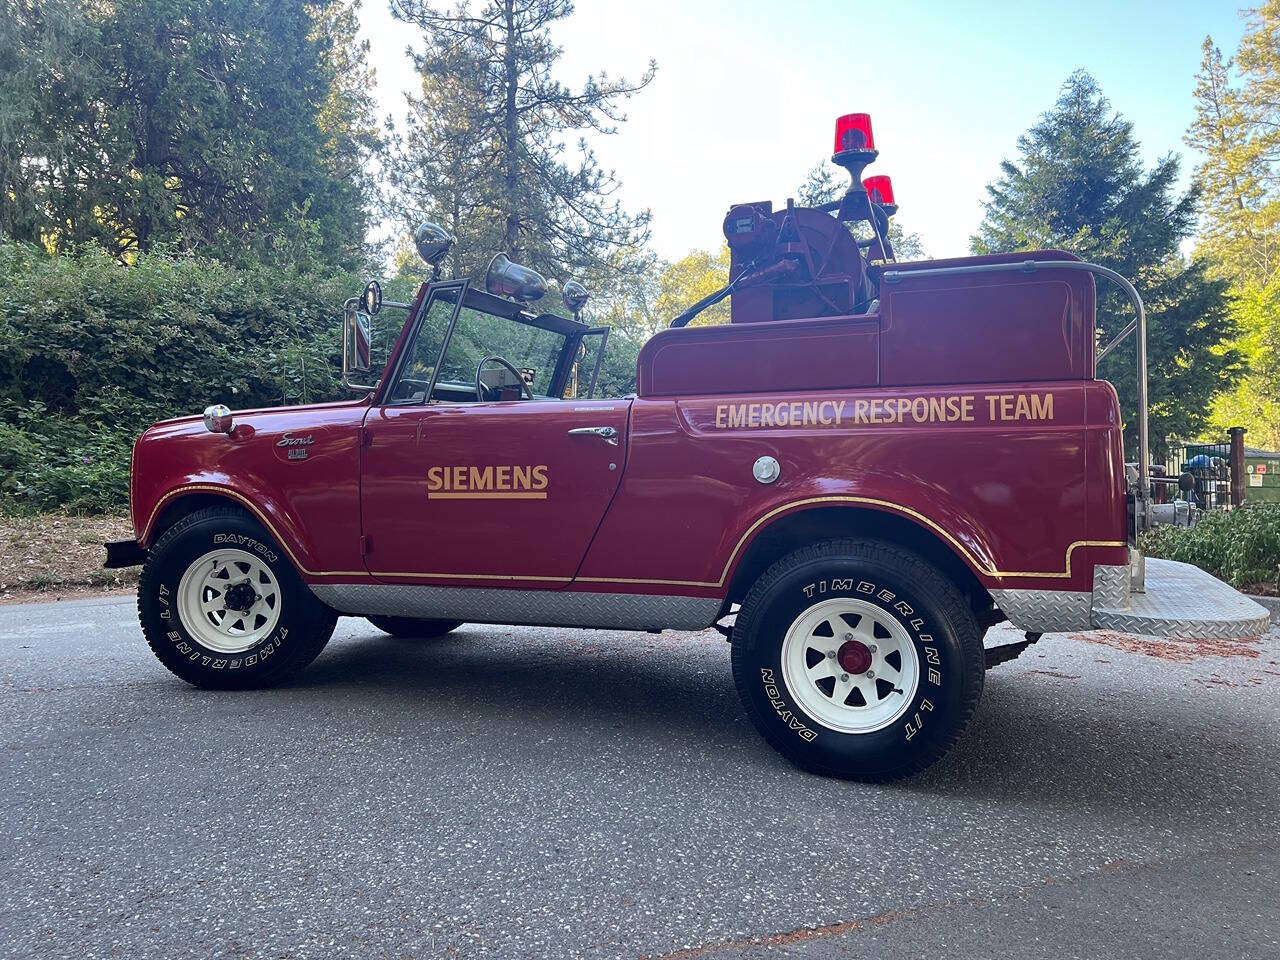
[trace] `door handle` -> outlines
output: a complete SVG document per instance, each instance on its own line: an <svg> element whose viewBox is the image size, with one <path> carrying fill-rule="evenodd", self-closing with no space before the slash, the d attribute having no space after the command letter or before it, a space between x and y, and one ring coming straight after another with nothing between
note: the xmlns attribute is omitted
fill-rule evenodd
<svg viewBox="0 0 1280 960"><path fill-rule="evenodd" d="M618 430L611 426L593 426L587 427L574 428L567 431L569 435L597 436L603 439L610 445L617 446L619 442L618 439Z"/></svg>

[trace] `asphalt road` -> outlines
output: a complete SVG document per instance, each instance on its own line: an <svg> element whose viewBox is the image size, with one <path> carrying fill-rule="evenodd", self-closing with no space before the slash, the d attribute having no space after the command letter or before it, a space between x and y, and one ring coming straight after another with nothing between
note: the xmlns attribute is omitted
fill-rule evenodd
<svg viewBox="0 0 1280 960"><path fill-rule="evenodd" d="M469 626L443 641L391 640L362 621L342 619L333 644L296 684L269 692L201 693L168 675L143 644L130 598L0 607L0 717L4 735L0 798L0 957L147 958L738 957L1275 958L1280 952L1280 634L1257 645L1172 646L1054 636L990 674L976 721L956 751L921 777L894 787L859 786L801 774L773 754L744 719L731 683L726 645L716 633L646 635Z"/></svg>

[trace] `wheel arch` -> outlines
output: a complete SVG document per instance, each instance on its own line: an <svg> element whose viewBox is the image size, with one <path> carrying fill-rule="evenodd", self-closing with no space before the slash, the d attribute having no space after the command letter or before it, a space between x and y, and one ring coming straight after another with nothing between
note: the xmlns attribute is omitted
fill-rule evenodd
<svg viewBox="0 0 1280 960"><path fill-rule="evenodd" d="M209 506L233 506L249 515L249 511L238 501L231 497L223 494L207 492L187 492L178 494L167 500L161 502L139 540L140 545L149 549L166 531L183 517Z"/></svg>
<svg viewBox="0 0 1280 960"><path fill-rule="evenodd" d="M313 560L303 538L284 514L268 501L252 498L245 493L225 486L205 484L195 484L173 489L157 500L143 529L139 533L138 544L145 549L150 549L165 531L184 516L209 506L232 506L260 524L277 540L303 578L314 574Z"/></svg>
<svg viewBox="0 0 1280 960"><path fill-rule="evenodd" d="M804 545L824 540L851 537L871 538L897 544L917 553L935 566L963 592L976 612L991 609L992 598L968 560L933 530L909 517L874 507L855 505L822 505L783 513L758 531L747 545L730 576L727 603L740 603L756 579L777 560Z"/></svg>

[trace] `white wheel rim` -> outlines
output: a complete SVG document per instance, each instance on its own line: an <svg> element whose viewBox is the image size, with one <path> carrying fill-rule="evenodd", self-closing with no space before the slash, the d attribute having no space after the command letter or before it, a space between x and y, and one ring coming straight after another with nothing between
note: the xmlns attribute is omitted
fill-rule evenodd
<svg viewBox="0 0 1280 960"><path fill-rule="evenodd" d="M217 653L234 654L250 649L271 633L279 621L281 605L281 592L274 574L257 556L238 549L218 549L205 554L191 564L181 578L178 589L178 614L182 626L201 645Z"/></svg>
<svg viewBox="0 0 1280 960"><path fill-rule="evenodd" d="M819 603L800 614L783 637L782 668L787 691L814 720L832 730L847 733L867 733L884 728L903 715L916 695L920 674L919 657L907 629L886 610L866 601L853 598L836 598ZM845 665L859 666L866 662L866 669L854 673Z"/></svg>

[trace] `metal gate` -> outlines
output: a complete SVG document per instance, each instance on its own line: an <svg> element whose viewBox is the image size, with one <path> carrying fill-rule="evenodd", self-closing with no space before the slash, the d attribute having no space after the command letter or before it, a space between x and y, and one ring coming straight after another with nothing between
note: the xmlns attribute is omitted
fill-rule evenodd
<svg viewBox="0 0 1280 960"><path fill-rule="evenodd" d="M1186 493L1178 490L1175 498L1192 500L1201 510L1218 509L1228 509L1231 505L1231 443L1194 444L1172 449L1166 462L1167 476L1178 477L1184 472L1189 473L1195 481L1194 489Z"/></svg>

